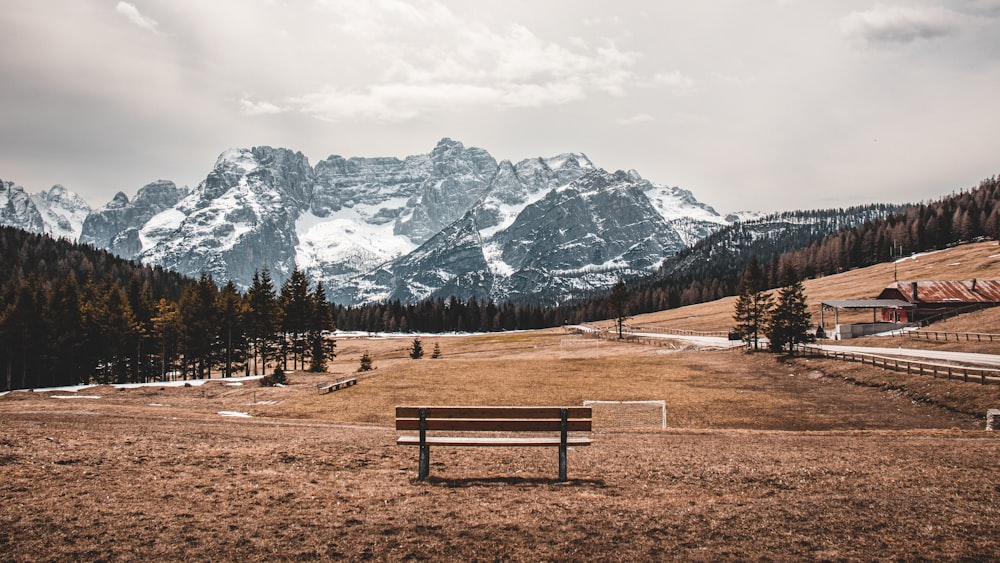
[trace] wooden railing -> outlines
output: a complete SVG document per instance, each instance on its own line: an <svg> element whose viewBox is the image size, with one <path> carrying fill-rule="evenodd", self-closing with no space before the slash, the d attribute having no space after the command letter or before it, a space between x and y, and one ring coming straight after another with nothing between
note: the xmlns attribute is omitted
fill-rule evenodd
<svg viewBox="0 0 1000 563"><path fill-rule="evenodd" d="M642 332L649 333L668 334L684 336L713 337L720 337L727 338L729 333L726 331L700 331L681 329L676 329L664 327L649 327L626 325L625 329L631 332Z"/></svg>
<svg viewBox="0 0 1000 563"><path fill-rule="evenodd" d="M950 365L871 354L839 351L810 345L806 345L799 348L802 353L813 356L830 358L867 364L889 370L917 375L928 375L936 378L955 379L978 382L982 384L1000 384L1000 370L988 368Z"/></svg>
<svg viewBox="0 0 1000 563"><path fill-rule="evenodd" d="M946 341L966 341L987 342L1000 341L1000 334L984 333L955 332L931 331L918 330L914 331L904 331L900 334L894 334L894 336L904 336L911 339L923 340Z"/></svg>

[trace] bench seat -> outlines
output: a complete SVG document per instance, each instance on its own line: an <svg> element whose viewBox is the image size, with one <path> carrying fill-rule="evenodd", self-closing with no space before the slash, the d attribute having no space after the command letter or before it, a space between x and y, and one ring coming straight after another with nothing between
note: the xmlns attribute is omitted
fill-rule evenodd
<svg viewBox="0 0 1000 563"><path fill-rule="evenodd" d="M396 406L396 430L418 432L417 435L402 435L397 438L397 445L420 447L418 480L425 480L430 471L430 446L482 447L557 447L559 452L559 481L566 482L567 450L571 447L591 445L590 438L585 436L570 436L569 432L589 432L592 428L592 412L590 407L515 406ZM431 432L451 432L447 435L430 435ZM509 436L513 433L527 433L520 436Z"/></svg>
<svg viewBox="0 0 1000 563"><path fill-rule="evenodd" d="M429 445L466 446L475 447L529 447L533 446L542 447L560 447L562 443L559 436L549 437L482 437L470 436L466 437L458 436L428 436L425 441ZM567 446L588 446L592 443L589 437L567 437ZM397 445L408 445L417 446L421 445L419 436L408 436L398 436Z"/></svg>

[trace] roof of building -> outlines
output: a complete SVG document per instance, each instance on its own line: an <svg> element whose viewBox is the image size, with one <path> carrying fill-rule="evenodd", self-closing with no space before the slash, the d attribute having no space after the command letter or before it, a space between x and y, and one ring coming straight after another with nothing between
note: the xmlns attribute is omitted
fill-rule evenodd
<svg viewBox="0 0 1000 563"><path fill-rule="evenodd" d="M878 297L896 297L895 291L910 303L1000 303L1000 280L978 280L974 279L966 281L898 281L886 287ZM913 295L913 283L917 286L916 299Z"/></svg>
<svg viewBox="0 0 1000 563"><path fill-rule="evenodd" d="M821 301L821 305L828 307L842 309L863 309L874 308L897 309L911 309L916 306L906 301L892 299L857 299L855 300L827 300Z"/></svg>

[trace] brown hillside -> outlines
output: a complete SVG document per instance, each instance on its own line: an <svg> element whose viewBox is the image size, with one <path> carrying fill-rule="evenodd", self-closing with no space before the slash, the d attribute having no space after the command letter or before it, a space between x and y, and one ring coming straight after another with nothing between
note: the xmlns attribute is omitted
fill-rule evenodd
<svg viewBox="0 0 1000 563"><path fill-rule="evenodd" d="M1000 246L995 242L983 242L963 245L939 251L913 256L894 263L886 263L805 281L804 286L814 319L818 321L821 300L873 298L897 276L899 280L943 280L1000 279ZM708 331L727 330L733 323L732 318L735 302L734 296L716 301L665 311L636 316L630 322L637 325L666 327L678 329ZM979 321L1000 329L1000 310L980 315ZM870 313L859 315L861 319L870 318ZM854 317L842 316L845 321Z"/></svg>

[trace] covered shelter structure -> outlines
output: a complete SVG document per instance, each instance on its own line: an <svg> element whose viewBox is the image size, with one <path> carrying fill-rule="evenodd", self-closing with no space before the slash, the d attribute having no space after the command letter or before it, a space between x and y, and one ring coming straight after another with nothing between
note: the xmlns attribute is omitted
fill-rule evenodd
<svg viewBox="0 0 1000 563"><path fill-rule="evenodd" d="M821 315L820 326L825 329L825 320L826 311L832 310L834 314L834 329L831 337L838 340L859 337L897 329L907 326L907 319L911 318L915 305L904 300L887 298L875 299L829 300L821 301ZM872 323L865 323L841 324L839 317L840 310L847 310L856 311L872 309Z"/></svg>

